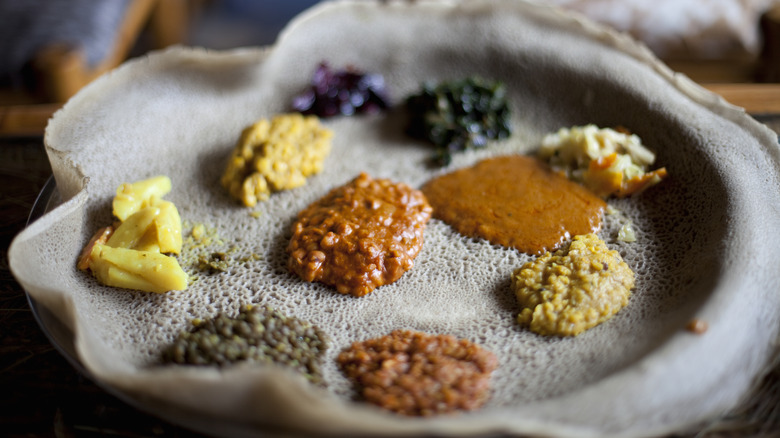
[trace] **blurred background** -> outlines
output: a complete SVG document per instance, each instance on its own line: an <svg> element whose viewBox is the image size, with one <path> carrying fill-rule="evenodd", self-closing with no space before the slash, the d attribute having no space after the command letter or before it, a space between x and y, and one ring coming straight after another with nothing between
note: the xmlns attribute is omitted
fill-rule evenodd
<svg viewBox="0 0 780 438"><path fill-rule="evenodd" d="M140 56L147 52L176 44L201 46L212 49L220 49L271 44L283 26L296 14L314 4L315 0L11 0L0 0L0 105L63 102L85 84L129 58Z"/></svg>
<svg viewBox="0 0 780 438"><path fill-rule="evenodd" d="M129 58L174 44L190 45L218 49L272 44L282 27L299 12L315 4L315 0L0 0L0 106L63 102L92 79ZM674 68L690 74L695 80L717 82L778 81L764 59L774 55L777 35L762 28L762 18L769 15L779 0L535 0L578 12L636 37Z"/></svg>

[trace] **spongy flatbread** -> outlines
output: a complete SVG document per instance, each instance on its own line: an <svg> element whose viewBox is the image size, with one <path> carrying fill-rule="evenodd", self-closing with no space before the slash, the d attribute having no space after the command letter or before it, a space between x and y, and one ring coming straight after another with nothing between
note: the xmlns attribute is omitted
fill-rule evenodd
<svg viewBox="0 0 780 438"><path fill-rule="evenodd" d="M780 238L779 155L775 135L737 109L665 68L642 45L575 16L520 2L476 0L464 2L341 2L324 4L294 20L273 48L221 52L176 48L128 63L89 85L59 111L47 128L45 142L63 204L18 235L10 250L11 269L29 293L71 327L79 360L96 380L129 396L150 411L201 430L230 436L266 431L304 434L466 434L502 432L589 436L637 436L687 429L739 403L774 354L778 328ZM641 137L671 174L668 180L637 198L609 202L621 213L609 216L600 234L636 272L636 287L628 306L611 320L575 338L543 338L519 327L508 276L530 256L461 236L439 221L430 221L416 265L397 282L360 299L338 294L324 285L303 283L285 269L289 226L299 209L361 172L418 186L445 170L428 167L431 148L404 135L405 117L401 108L376 116L331 119L325 122L336 134L324 171L298 189L278 193L257 207L258 218L229 198L218 183L224 164L242 129L258 119L289 110L290 99L307 85L317 64L324 59L337 69L348 65L383 74L396 101L417 90L423 80L453 79L475 74L504 81L510 94L515 132L511 140L457 156L450 169L472 164L485 156L533 152L544 134L570 125L626 126ZM74 267L77 254L94 230L110 222L110 201L118 184L160 174L170 175L174 189L169 195L185 220L212 225L243 254L256 253L263 258L220 275L202 277L185 291L158 295L103 287ZM401 328L456 335L479 343L499 356L492 398L481 411L452 417L408 420L353 401L352 388L335 366L334 356L353 341L382 335ZM232 311L246 303L263 303L318 325L333 338L323 366L328 388L313 388L294 375L276 369L239 367L224 370L155 366L159 353L190 320ZM630 245L616 240L618 227L631 220L639 239ZM683 328L695 316L710 324L704 335L693 335Z"/></svg>

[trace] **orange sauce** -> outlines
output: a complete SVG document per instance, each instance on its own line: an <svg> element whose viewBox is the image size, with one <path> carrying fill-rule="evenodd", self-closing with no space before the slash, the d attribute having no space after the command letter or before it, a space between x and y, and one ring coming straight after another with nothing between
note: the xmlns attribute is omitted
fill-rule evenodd
<svg viewBox="0 0 780 438"><path fill-rule="evenodd" d="M544 163L534 158L518 155L486 159L469 168L460 169L433 179L421 189L434 209L434 216L449 224L463 235L484 238L492 243L515 248L525 253L537 255L554 250L567 240L576 235L592 233L600 229L602 216L606 203L583 187L554 172Z"/></svg>

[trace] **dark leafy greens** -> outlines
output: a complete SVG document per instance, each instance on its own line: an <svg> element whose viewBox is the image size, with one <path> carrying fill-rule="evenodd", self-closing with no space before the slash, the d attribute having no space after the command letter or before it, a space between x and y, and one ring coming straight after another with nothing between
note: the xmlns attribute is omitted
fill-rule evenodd
<svg viewBox="0 0 780 438"><path fill-rule="evenodd" d="M453 153L472 148L480 148L486 146L488 140L506 139L511 133L510 120L511 114L506 97L506 89L503 83L496 81L491 81L478 77L469 77L461 80L446 81L436 85L425 83L420 93L407 98L406 105L410 115L408 134L414 137L431 141L437 148L433 159L440 165L446 165L450 163Z"/></svg>

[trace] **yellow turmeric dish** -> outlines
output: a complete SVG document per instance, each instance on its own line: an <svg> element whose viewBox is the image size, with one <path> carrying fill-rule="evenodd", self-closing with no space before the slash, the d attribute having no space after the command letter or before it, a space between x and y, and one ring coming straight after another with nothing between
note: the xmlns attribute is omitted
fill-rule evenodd
<svg viewBox="0 0 780 438"><path fill-rule="evenodd" d="M570 179L581 183L597 195L605 198L609 196L625 197L630 195L637 194L658 183L668 174L665 168L649 171L648 167L654 163L655 155L643 145L639 137L624 130L615 130L608 128L600 129L593 124L579 127L565 128L544 137L538 156L549 163L553 169L564 172Z"/></svg>
<svg viewBox="0 0 780 438"><path fill-rule="evenodd" d="M160 293L172 290L183 290L187 287L188 277L175 258L165 254L179 254L182 247L181 218L174 204L160 198L171 190L171 180L164 175L130 184L121 184L113 201L113 211L119 222L98 231L84 248L77 265L80 270L89 270L101 283L110 286Z"/></svg>
<svg viewBox="0 0 780 438"><path fill-rule="evenodd" d="M262 119L244 130L229 160L221 182L231 195L248 207L256 205L258 201L267 200L272 192L295 188L305 184L306 178L321 171L325 159L330 152L331 146L332 131L322 127L317 117L293 113L276 116L272 120Z"/></svg>
<svg viewBox="0 0 780 438"><path fill-rule="evenodd" d="M553 253L548 253L514 271L512 278L512 288L521 307L517 320L520 324L541 335L574 336L609 319L627 304L634 281L634 274L617 251L608 249L605 243L594 234L575 236L570 244Z"/></svg>

